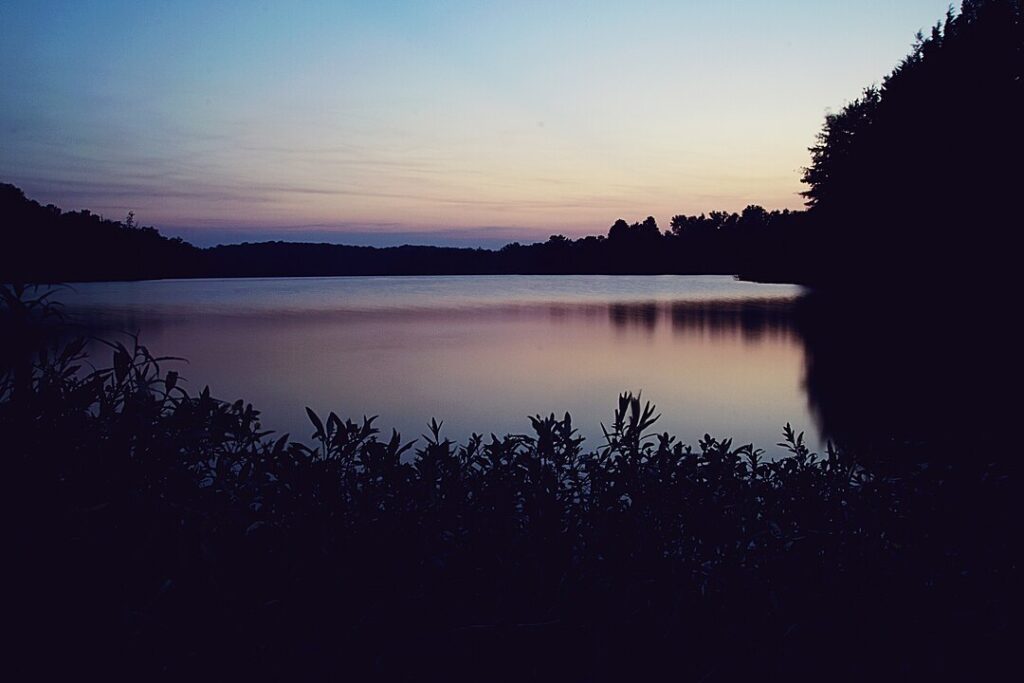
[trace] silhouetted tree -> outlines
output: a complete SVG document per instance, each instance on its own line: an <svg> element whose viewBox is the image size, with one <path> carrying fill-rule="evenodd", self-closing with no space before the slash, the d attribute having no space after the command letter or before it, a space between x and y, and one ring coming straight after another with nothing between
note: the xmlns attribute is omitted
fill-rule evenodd
<svg viewBox="0 0 1024 683"><path fill-rule="evenodd" d="M611 226L608 232L608 239L613 240L618 240L628 236L630 229L629 224L624 220L620 218Z"/></svg>
<svg viewBox="0 0 1024 683"><path fill-rule="evenodd" d="M966 0L957 15L951 12L926 35L919 34L910 54L876 87L870 87L838 113L828 115L802 179L809 186L804 194L820 231L809 252L830 263L818 275L819 283L837 286L854 281L862 287L864 272L881 285L903 291L933 285L955 272L971 281L1005 277L1014 266L1012 236L1006 228L1018 220L1018 194L1024 182L1021 160L1024 156L1024 15L1021 0Z"/></svg>
<svg viewBox="0 0 1024 683"><path fill-rule="evenodd" d="M764 208L758 205L748 205L741 214L738 222L746 229L762 229L767 227L769 223L770 215Z"/></svg>
<svg viewBox="0 0 1024 683"><path fill-rule="evenodd" d="M652 216L648 216L645 220L633 226L638 238L644 240L648 240L661 237L661 232L657 224L656 219Z"/></svg>

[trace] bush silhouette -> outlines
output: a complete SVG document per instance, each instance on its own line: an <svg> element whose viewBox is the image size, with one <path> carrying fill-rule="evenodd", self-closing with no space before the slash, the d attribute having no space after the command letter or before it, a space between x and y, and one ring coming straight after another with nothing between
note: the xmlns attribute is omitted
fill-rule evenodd
<svg viewBox="0 0 1024 683"><path fill-rule="evenodd" d="M355 421L310 413L309 443L268 433L252 405L187 393L178 374L137 340L109 343L110 367L90 368L81 341L29 348L29 375L16 357L0 378L0 427L7 440L7 501L18 518L12 538L22 672L68 667L195 676L408 678L429 672L429 677L594 680L669 671L683 680L739 676L923 677L995 667L1011 633L1006 597L1018 575L1009 558L1016 478L1001 462L960 443L961 461L888 463L883 469L838 447L816 456L788 426L783 433L789 456L771 460L759 449L705 436L694 449L654 430L658 415L640 396L620 395L602 444L587 450L569 415L531 417L531 433L450 442L437 421L414 443L378 432L375 417ZM19 339L45 339L49 300L26 290L7 294L2 324Z"/></svg>

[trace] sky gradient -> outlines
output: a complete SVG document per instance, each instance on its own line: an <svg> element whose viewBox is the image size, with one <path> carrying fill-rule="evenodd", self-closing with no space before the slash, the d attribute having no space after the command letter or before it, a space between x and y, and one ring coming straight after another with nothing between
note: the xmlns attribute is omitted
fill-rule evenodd
<svg viewBox="0 0 1024 683"><path fill-rule="evenodd" d="M949 0L696 0L669 2L423 2L380 0L362 3L297 0L282 2L72 0L55 2L7 0L0 5L0 181L18 184L32 198L69 209L87 208L115 219L134 209L140 222L203 245L244 240L291 239L386 245L404 242L496 246L504 243L603 232L618 217L634 221L653 214L664 228L672 215L761 204L768 208L800 208L800 173L827 110L838 108L885 75L909 50L915 34L943 17Z"/></svg>

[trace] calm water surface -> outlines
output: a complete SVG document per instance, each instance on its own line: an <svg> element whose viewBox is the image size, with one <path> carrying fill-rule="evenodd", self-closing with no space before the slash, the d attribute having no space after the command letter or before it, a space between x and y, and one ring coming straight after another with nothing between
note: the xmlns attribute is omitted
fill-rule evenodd
<svg viewBox="0 0 1024 683"><path fill-rule="evenodd" d="M214 395L226 399L243 398L262 410L264 427L305 439L311 434L303 407L345 416L379 415L378 427L396 428L410 439L422 434L431 416L443 420L448 438L463 439L471 432L522 433L529 429L528 415L569 412L591 446L600 442L600 422L609 423L618 393L641 390L664 414L656 426L694 444L705 432L770 448L786 421L807 432L812 444L821 445L804 389L805 351L792 323L792 304L802 292L795 286L745 283L721 276L476 276L194 280L81 284L62 295L71 318L110 338L123 331L136 332L154 354L187 357L188 362L168 365L181 373L193 393L208 385Z"/></svg>

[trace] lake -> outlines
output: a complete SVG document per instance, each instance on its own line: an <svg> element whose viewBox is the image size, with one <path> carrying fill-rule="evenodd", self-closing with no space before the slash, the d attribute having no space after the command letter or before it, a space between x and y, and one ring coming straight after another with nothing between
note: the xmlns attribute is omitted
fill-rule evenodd
<svg viewBox="0 0 1024 683"><path fill-rule="evenodd" d="M523 433L529 430L528 415L569 412L590 446L601 443L601 423L609 424L619 392L640 390L663 414L656 426L694 444L706 433L773 450L784 424L806 431L811 445L821 447L819 431L805 391L805 348L791 316L802 289L795 286L742 282L726 276L460 276L180 280L78 284L60 295L70 319L109 339L131 331L156 355L175 355L188 360L164 365L181 373L191 394L208 385L213 395L230 401L242 397L263 412L263 426L307 441L312 431L303 407L353 418L379 414L376 424L388 434L393 426L409 439L422 435L431 417L444 421L443 435L460 441L471 433ZM109 364L109 353L94 343L101 362Z"/></svg>

